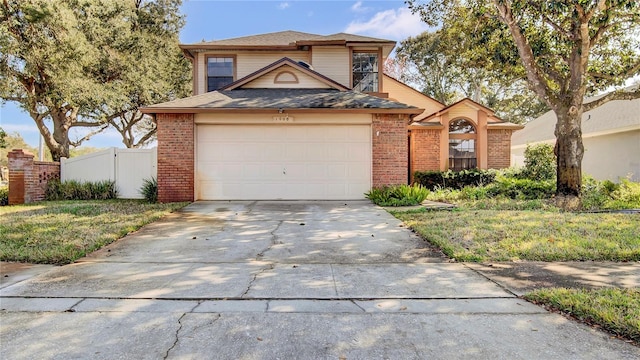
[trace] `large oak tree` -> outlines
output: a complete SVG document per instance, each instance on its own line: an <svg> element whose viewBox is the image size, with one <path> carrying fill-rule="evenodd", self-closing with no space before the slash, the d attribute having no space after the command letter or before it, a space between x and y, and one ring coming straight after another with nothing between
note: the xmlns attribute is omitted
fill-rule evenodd
<svg viewBox="0 0 640 360"><path fill-rule="evenodd" d="M640 90L626 91L621 88L625 81L640 74L640 3L636 0L562 0L554 1L532 0L444 0L422 1L412 0L407 2L412 10L420 13L424 21L433 26L459 26L459 14L464 14L463 19L474 19L472 27L464 26L465 34L473 38L477 49L485 56L477 61L489 70L520 75L541 100L556 114L557 122L555 127L557 164L557 197L559 204L567 208L579 206L582 178L581 166L584 152L581 125L582 113L610 101L640 98ZM606 90L616 86L620 89L589 103L584 103L585 96Z"/></svg>
<svg viewBox="0 0 640 360"><path fill-rule="evenodd" d="M153 1L133 0L121 1L99 0L3 0L0 4L0 100L17 102L34 120L54 160L69 156L69 146L75 146L111 125L122 125L117 129L123 136L123 142L128 146L141 145L152 137L155 129L152 125L144 134L134 132L142 117L133 115L139 106L183 96L187 93L189 78L188 64L180 55L178 44L178 33L184 22L178 11L181 0L159 0ZM72 128L81 129L82 137L72 140L69 135Z"/></svg>

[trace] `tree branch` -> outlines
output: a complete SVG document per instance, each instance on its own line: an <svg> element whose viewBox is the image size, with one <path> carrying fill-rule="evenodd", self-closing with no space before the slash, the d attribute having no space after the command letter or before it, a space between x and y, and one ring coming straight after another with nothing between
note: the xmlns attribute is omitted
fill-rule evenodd
<svg viewBox="0 0 640 360"><path fill-rule="evenodd" d="M528 78L534 92L547 103L549 107L553 108L554 96L546 81L542 75L544 73L537 63L531 47L513 16L509 1L491 0L498 11L500 20L507 25L512 35L525 69Z"/></svg>
<svg viewBox="0 0 640 360"><path fill-rule="evenodd" d="M108 123L98 122L77 121L76 121L71 124L70 127L95 127L108 125Z"/></svg>
<svg viewBox="0 0 640 360"><path fill-rule="evenodd" d="M613 75L595 72L587 72L588 75L594 78L599 78L609 80L617 80L621 78L625 79L630 78L637 74L640 70L640 61L620 74Z"/></svg>
<svg viewBox="0 0 640 360"><path fill-rule="evenodd" d="M567 31L559 25L550 19L547 15L543 13L542 16L542 20L553 28L559 33L566 37L567 39L571 40L575 40L574 34L570 33L572 32Z"/></svg>
<svg viewBox="0 0 640 360"><path fill-rule="evenodd" d="M604 96L592 101L588 103L583 104L583 111L586 112L594 109L605 104L605 103L616 100L629 100L640 99L640 88L636 88L635 91L630 91L620 90L608 93Z"/></svg>
<svg viewBox="0 0 640 360"><path fill-rule="evenodd" d="M75 141L69 141L69 144L75 147L78 147L83 142L90 139L93 136L105 130L108 126L108 124L102 124L102 128L93 131L79 139Z"/></svg>
<svg viewBox="0 0 640 360"><path fill-rule="evenodd" d="M134 144L132 145L134 148L138 148L139 146L143 145L147 142L156 134L157 130L158 129L152 129L154 130L150 131L147 133Z"/></svg>

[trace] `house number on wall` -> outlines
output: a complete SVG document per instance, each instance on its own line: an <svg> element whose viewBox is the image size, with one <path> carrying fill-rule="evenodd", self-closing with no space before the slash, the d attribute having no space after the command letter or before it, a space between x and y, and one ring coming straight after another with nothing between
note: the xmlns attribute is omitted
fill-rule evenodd
<svg viewBox="0 0 640 360"><path fill-rule="evenodd" d="M287 115L284 115L280 116L274 116L273 119L274 122L293 122L294 120L294 118Z"/></svg>

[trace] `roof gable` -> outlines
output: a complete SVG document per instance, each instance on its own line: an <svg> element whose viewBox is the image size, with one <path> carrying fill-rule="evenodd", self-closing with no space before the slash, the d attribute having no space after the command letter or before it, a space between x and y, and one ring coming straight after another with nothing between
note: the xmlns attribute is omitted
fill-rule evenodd
<svg viewBox="0 0 640 360"><path fill-rule="evenodd" d="M219 89L221 91L238 89L255 81L260 78L280 69L293 69L297 72L309 77L317 83L324 85L323 87L331 88L343 91L350 90L347 87L323 75L300 63L289 58L285 57L238 80Z"/></svg>
<svg viewBox="0 0 640 360"><path fill-rule="evenodd" d="M464 108L468 108L476 111L481 110L487 113L488 120L492 120L495 122L501 122L502 120L496 117L494 111L468 98L465 98L448 106L432 114L428 115L416 120L417 121L428 121L445 113L452 112L457 109Z"/></svg>

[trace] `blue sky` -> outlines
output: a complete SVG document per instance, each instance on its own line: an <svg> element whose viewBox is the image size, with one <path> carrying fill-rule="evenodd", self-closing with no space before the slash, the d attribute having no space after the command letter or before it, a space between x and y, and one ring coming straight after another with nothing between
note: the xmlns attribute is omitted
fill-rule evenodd
<svg viewBox="0 0 640 360"><path fill-rule="evenodd" d="M337 0L329 1L307 0L273 1L268 0L256 1L184 0L181 12L186 15L186 24L180 35L180 43L192 43L204 40L208 41L287 30L291 30L326 35L342 32L364 35L399 41L418 34L427 29L426 25L420 21L419 17L411 14L403 1L359 1ZM5 103L0 109L0 126L8 133L18 132L31 146L37 146L39 134L32 119L13 103ZM82 145L97 147L123 147L119 134L113 130L96 136Z"/></svg>

